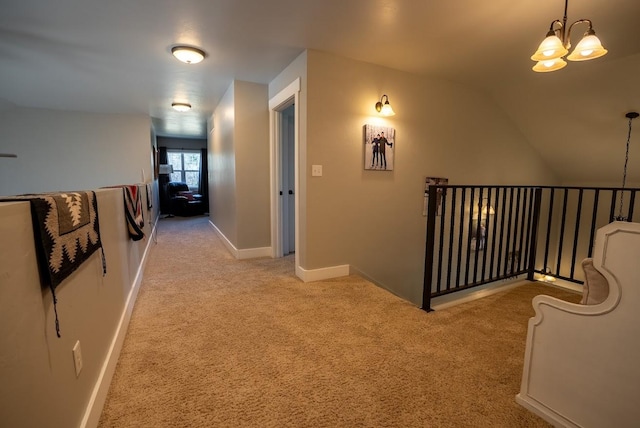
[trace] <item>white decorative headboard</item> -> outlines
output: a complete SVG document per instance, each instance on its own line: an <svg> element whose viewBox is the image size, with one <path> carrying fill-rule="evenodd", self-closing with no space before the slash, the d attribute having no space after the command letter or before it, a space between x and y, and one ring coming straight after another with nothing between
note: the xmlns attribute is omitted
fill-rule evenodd
<svg viewBox="0 0 640 428"><path fill-rule="evenodd" d="M520 393L516 397L517 402L556 426L577 427L640 427L640 223L614 222L598 230L594 255L594 265L605 277L609 283L609 295L602 303L589 306L570 303L547 296L537 296L532 300L536 315L529 320L524 367Z"/></svg>

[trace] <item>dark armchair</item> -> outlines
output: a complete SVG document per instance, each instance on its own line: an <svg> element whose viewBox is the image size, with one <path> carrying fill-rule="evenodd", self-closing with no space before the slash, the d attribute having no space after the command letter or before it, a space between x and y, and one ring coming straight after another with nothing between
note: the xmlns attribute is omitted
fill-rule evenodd
<svg viewBox="0 0 640 428"><path fill-rule="evenodd" d="M169 204L170 214L180 216L187 216L200 215L206 213L206 208L202 200L202 195L195 194L189 189L187 184L183 182L169 182L167 185L167 193L169 200Z"/></svg>

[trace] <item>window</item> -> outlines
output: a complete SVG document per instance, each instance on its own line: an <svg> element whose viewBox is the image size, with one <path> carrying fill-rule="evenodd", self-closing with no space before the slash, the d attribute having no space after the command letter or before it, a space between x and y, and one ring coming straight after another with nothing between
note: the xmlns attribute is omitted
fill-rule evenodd
<svg viewBox="0 0 640 428"><path fill-rule="evenodd" d="M200 151L194 150L174 150L168 149L167 151L168 163L172 165L174 172L170 174L170 181L178 181L185 182L192 191L197 192L199 191L201 156Z"/></svg>

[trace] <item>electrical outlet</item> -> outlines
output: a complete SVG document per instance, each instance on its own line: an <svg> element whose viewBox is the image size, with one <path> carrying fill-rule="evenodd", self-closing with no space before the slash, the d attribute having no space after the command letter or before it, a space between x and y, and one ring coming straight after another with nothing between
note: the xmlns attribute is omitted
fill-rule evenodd
<svg viewBox="0 0 640 428"><path fill-rule="evenodd" d="M73 356L76 375L78 377L81 371L83 366L81 350L79 339L74 346L73 349Z"/></svg>
<svg viewBox="0 0 640 428"><path fill-rule="evenodd" d="M322 165L312 165L312 176L323 176Z"/></svg>

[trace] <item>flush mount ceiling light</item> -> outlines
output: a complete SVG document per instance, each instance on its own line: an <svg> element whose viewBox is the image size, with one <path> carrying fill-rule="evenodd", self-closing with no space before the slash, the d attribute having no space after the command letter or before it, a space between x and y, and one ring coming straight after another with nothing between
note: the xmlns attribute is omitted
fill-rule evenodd
<svg viewBox="0 0 640 428"><path fill-rule="evenodd" d="M172 54L179 60L185 63L190 64L194 64L198 63L202 61L206 55L204 51L200 49L194 47L184 46L176 46L171 49Z"/></svg>
<svg viewBox="0 0 640 428"><path fill-rule="evenodd" d="M173 104L172 102L172 107L177 111L181 112L185 112L191 109L191 104L186 103L182 103L174 102Z"/></svg>
<svg viewBox="0 0 640 428"><path fill-rule="evenodd" d="M532 69L537 72L549 72L558 70L563 68L568 64L564 61L563 57L568 54L571 47L570 36L571 38L571 31L574 25L584 23L588 24L588 28L583 37L571 53L565 58L571 61L584 61L594 59L603 56L608 52L602 45L600 41L596 36L592 26L592 22L587 19L583 19L573 22L567 30L567 18L568 0L565 0L565 6L563 19L552 21L550 28L545 38L531 58L536 64Z"/></svg>
<svg viewBox="0 0 640 428"><path fill-rule="evenodd" d="M387 95L383 95L380 100L380 101L376 103L375 108L378 112L385 116L394 116L395 114L389 102L388 97ZM383 104L383 100L385 100L384 102Z"/></svg>

